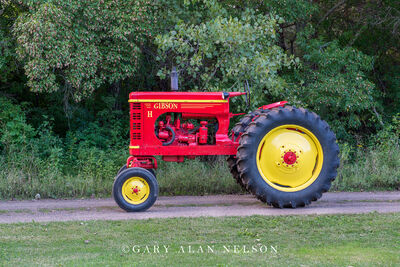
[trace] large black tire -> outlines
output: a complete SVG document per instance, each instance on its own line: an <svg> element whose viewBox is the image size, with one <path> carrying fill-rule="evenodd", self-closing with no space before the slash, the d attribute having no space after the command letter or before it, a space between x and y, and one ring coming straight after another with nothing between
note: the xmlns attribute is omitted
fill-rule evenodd
<svg viewBox="0 0 400 267"><path fill-rule="evenodd" d="M144 211L151 207L155 202L158 196L159 191L159 187L156 179L154 175L148 170L142 168L132 167L134 168L129 168L119 173L115 179L112 192L113 197L119 207L129 212L135 212ZM147 194L142 198L145 199L142 203L136 204L128 202L125 198L126 197L129 199L129 195L124 197L123 192L123 186L128 179L138 177L146 181L148 185L148 190Z"/></svg>
<svg viewBox="0 0 400 267"><path fill-rule="evenodd" d="M127 169L127 166L125 165L123 165L119 170L117 173L117 176L123 171ZM155 176L156 176L156 173L154 169L146 169L149 171Z"/></svg>
<svg viewBox="0 0 400 267"><path fill-rule="evenodd" d="M235 139L236 140L240 135L240 134L244 133L247 128L252 121L255 116L257 116L262 113L266 112L266 110L256 110L245 115L233 128L231 134L231 138L233 134ZM227 161L229 169L232 175L235 180L244 190L248 191L245 184L243 182L238 171L237 166L237 160L236 156L230 155L232 156L228 156Z"/></svg>
<svg viewBox="0 0 400 267"><path fill-rule="evenodd" d="M331 183L336 177L339 164L339 149L337 144L335 135L330 129L327 123L314 113L301 108L287 106L284 108L276 108L265 114L260 114L255 120L251 122L245 133L241 135L240 144L237 154L237 169L244 184L250 192L262 201L272 206L282 208L287 207L294 208L307 205L321 197L323 193L329 190ZM316 179L307 187L297 191L289 192L286 190L279 190L280 186L273 187L265 181L257 166L257 153L259 145L262 141L266 134L283 125L298 125L311 132L319 142L323 152L323 159L320 172Z"/></svg>

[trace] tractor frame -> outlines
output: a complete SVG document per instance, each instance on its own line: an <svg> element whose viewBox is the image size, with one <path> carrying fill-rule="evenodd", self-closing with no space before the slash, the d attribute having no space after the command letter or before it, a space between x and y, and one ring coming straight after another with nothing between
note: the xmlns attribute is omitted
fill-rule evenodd
<svg viewBox="0 0 400 267"><path fill-rule="evenodd" d="M235 116L243 115L246 113L234 114L230 112L229 102L231 98L247 94L242 92L133 92L129 94L130 114L130 138L129 151L130 155L127 160L126 168L139 167L146 169L157 169L157 159L153 156L162 156L162 160L172 162L183 162L185 158L192 159L198 156L209 155L236 155L240 137L229 133L230 119ZM217 128L214 137L208 134L209 129L207 120L216 120ZM284 106L287 102L282 101L260 107L259 110L271 109ZM189 120L200 120L201 125L195 129L191 123L185 123ZM213 142L207 142L213 137ZM164 115L164 120L159 120Z"/></svg>

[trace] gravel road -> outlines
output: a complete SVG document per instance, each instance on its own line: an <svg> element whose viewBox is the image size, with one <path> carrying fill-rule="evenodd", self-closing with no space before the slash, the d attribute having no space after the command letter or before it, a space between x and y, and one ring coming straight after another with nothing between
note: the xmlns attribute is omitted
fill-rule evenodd
<svg viewBox="0 0 400 267"><path fill-rule="evenodd" d="M227 216L240 216L263 215L269 216L288 215L333 214L353 214L374 212L383 213L400 212L400 192L334 192L325 193L321 199L304 208L290 209L278 209L267 206L250 195L228 195L194 196L159 197L155 205L146 212L136 213L129 213L120 209L112 199L90 199L56 200L46 199L42 200L0 201L0 223L64 221L109 220L141 219L156 218L191 217L210 216L214 217Z"/></svg>

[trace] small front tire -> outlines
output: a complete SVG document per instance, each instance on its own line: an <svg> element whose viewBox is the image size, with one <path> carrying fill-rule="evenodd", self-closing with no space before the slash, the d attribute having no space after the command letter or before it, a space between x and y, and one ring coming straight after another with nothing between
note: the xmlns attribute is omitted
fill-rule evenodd
<svg viewBox="0 0 400 267"><path fill-rule="evenodd" d="M119 207L129 212L135 212L144 211L150 208L155 202L158 196L159 190L158 182L155 177L150 171L143 168L134 167L122 171L118 174L114 181L113 190L112 194L114 198Z"/></svg>

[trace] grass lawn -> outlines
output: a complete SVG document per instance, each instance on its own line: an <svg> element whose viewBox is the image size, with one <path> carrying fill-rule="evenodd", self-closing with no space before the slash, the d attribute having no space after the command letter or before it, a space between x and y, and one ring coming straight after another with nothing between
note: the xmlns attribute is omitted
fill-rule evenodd
<svg viewBox="0 0 400 267"><path fill-rule="evenodd" d="M400 266L400 214L383 214L371 213L363 215L286 216L272 217L255 216L249 217L150 219L149 220L69 222L59 223L32 223L0 225L0 266L61 265L65 266L88 265L115 266L119 265L132 266L266 266L274 265L287 266ZM168 253L164 247L168 246Z"/></svg>

